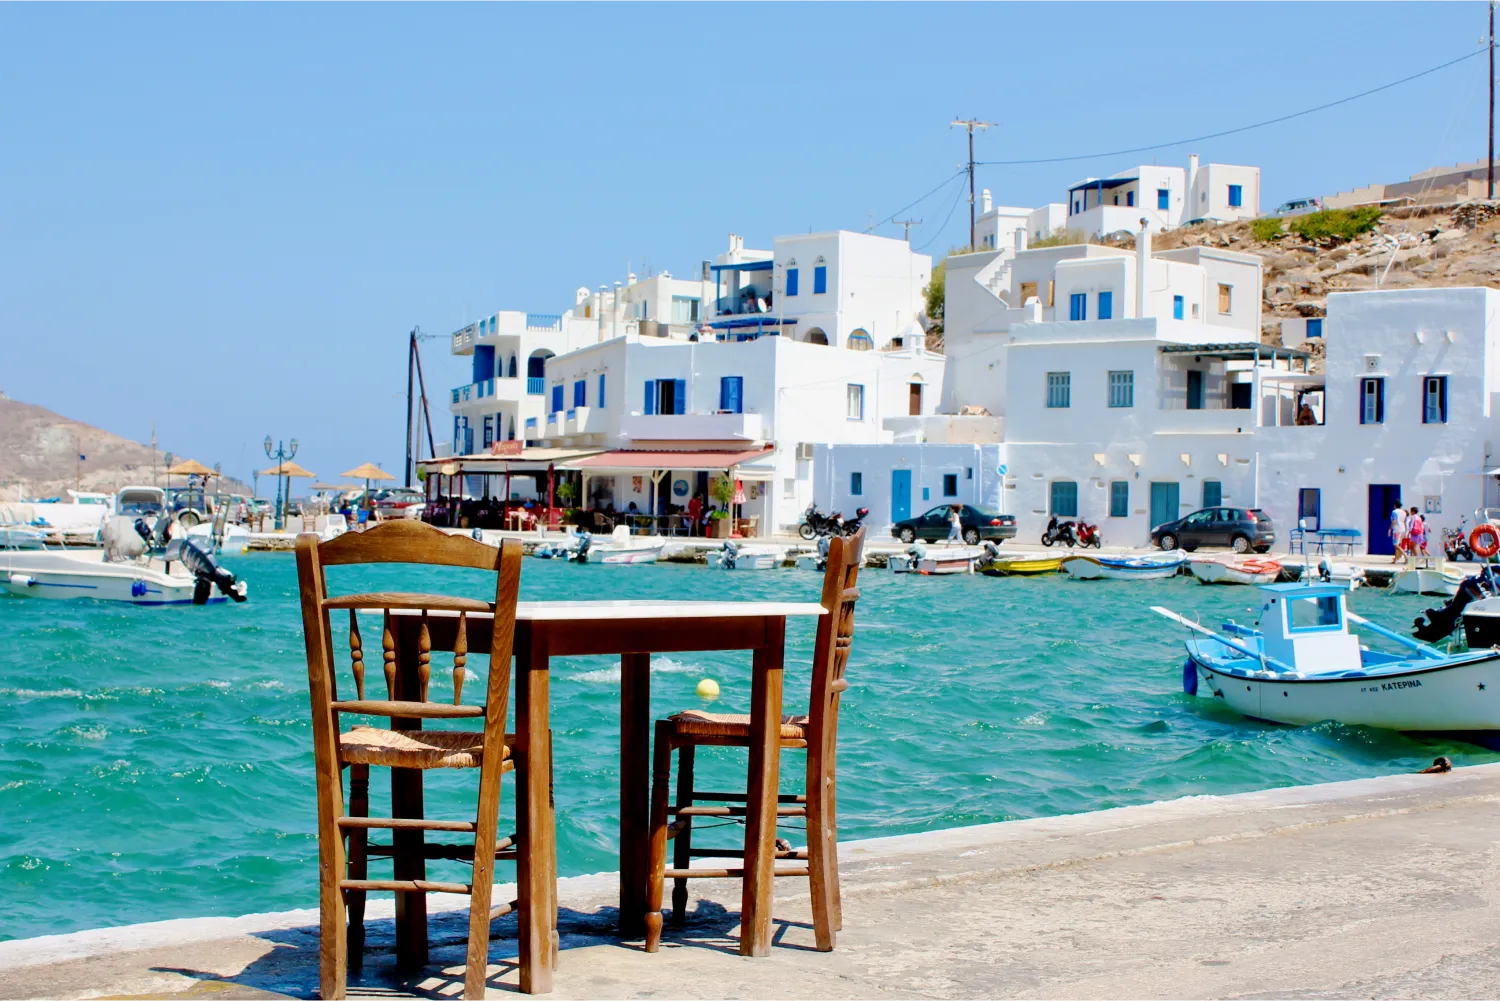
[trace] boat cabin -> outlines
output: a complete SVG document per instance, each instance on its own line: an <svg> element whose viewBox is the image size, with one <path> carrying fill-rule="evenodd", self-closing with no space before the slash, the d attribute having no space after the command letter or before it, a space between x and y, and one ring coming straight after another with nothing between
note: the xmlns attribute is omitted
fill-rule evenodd
<svg viewBox="0 0 1500 1001"><path fill-rule="evenodd" d="M1304 671L1310 665L1360 664L1361 654L1358 637L1348 631L1345 604L1348 587L1337 583L1306 584L1302 583L1279 583L1260 587L1266 598L1260 613L1260 628L1265 656Z"/></svg>

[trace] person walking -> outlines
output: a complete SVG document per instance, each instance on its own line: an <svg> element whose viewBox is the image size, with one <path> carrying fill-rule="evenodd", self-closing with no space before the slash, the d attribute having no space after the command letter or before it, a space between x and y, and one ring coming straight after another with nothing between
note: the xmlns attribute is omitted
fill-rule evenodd
<svg viewBox="0 0 1500 1001"><path fill-rule="evenodd" d="M1397 504L1392 510L1390 525L1390 532L1394 548L1393 563L1398 563L1403 560L1405 553L1407 530L1407 515L1404 508Z"/></svg>
<svg viewBox="0 0 1500 1001"><path fill-rule="evenodd" d="M946 541L947 544L957 544L962 542L962 532L961 509L959 505L951 505L949 516L949 530Z"/></svg>
<svg viewBox="0 0 1500 1001"><path fill-rule="evenodd" d="M1413 506L1410 510L1407 526L1408 551L1412 555L1420 554L1425 557L1429 555L1427 546L1425 521L1420 514L1417 507Z"/></svg>

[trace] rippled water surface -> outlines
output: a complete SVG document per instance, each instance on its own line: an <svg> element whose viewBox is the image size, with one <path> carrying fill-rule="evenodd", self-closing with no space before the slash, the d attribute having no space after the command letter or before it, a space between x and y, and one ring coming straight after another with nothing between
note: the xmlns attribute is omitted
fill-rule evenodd
<svg viewBox="0 0 1500 1001"><path fill-rule="evenodd" d="M81 601L0 598L0 854L6 905L0 912L0 939L176 917L238 914L316 905L316 844L309 714L294 561L286 555L254 555L225 561L251 583L251 601L242 606L136 608ZM1471 745L1419 742L1388 732L1333 724L1290 729L1251 722L1180 692L1181 631L1148 611L1160 603L1214 623L1228 616L1252 621L1253 588L1201 586L1187 578L1149 582L1075 582L1059 576L1039 579L926 578L866 571L840 742L840 836L858 838L1142 803L1186 795L1230 792L1416 770L1442 752L1464 765L1496 757ZM596 657L555 662L552 691L560 872L564 875L617 869L618 664ZM601 567L526 560L523 598L817 598L821 578L809 572L725 573L692 566ZM705 704L693 694L699 678L714 677L722 685L721 712L748 708L748 655L684 655L656 658L652 698L657 715ZM334 590L421 589L485 595L478 575L442 582L442 571L379 568L342 571ZM428 816L462 817L472 812L473 773L443 773L429 780ZM1432 601L1368 589L1355 593L1354 609L1397 628ZM805 621L789 627L788 708L805 704L813 627ZM698 769L716 784L743 779L743 752L711 751ZM437 655L434 686L446 677L447 655Z"/></svg>

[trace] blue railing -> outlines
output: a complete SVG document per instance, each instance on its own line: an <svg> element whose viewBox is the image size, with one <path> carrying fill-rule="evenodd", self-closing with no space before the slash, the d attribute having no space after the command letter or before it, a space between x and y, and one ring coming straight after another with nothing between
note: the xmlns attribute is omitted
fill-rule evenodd
<svg viewBox="0 0 1500 1001"><path fill-rule="evenodd" d="M461 388L454 388L451 392L451 402L455 404L459 403Z"/></svg>
<svg viewBox="0 0 1500 1001"><path fill-rule="evenodd" d="M561 314L544 314L526 313L526 326L528 330L559 330L561 326Z"/></svg>
<svg viewBox="0 0 1500 1001"><path fill-rule="evenodd" d="M528 377L527 382L527 391L529 395L545 395L545 377Z"/></svg>
<svg viewBox="0 0 1500 1001"><path fill-rule="evenodd" d="M572 421L576 419L576 408L568 408L565 413L565 419L568 421Z"/></svg>
<svg viewBox="0 0 1500 1001"><path fill-rule="evenodd" d="M529 432L537 430L538 425L538 418L528 418L525 423L526 430Z"/></svg>

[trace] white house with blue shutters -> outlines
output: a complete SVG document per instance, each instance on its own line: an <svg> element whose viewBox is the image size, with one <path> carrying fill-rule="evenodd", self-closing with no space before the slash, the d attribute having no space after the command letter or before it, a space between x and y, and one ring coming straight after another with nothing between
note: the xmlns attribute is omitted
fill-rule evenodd
<svg viewBox="0 0 1500 1001"><path fill-rule="evenodd" d="M1123 231L1133 233L1139 228L1138 220L1145 217L1153 230L1159 231L1201 220L1227 223L1259 216L1260 172L1258 167L1210 163L1200 165L1198 155L1192 154L1186 167L1147 165L1137 166L1105 178L1085 178L1068 187L1066 206L1066 229L1101 236Z"/></svg>

